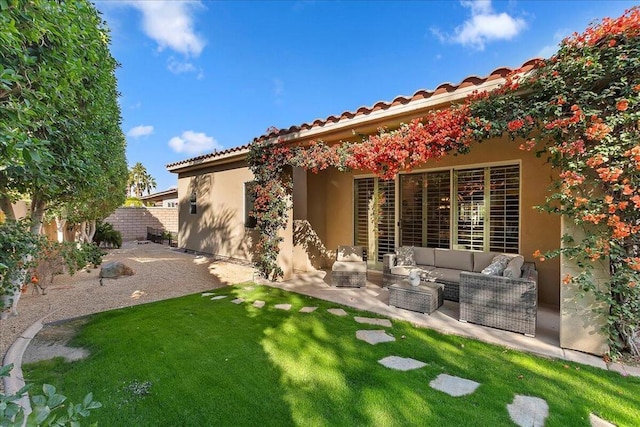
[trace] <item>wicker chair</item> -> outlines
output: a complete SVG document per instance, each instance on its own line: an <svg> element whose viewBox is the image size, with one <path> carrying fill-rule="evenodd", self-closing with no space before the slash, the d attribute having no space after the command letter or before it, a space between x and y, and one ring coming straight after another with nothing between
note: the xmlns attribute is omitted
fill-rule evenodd
<svg viewBox="0 0 640 427"><path fill-rule="evenodd" d="M362 287L366 286L366 280L367 264L364 257L364 248L361 246L339 246L336 253L336 260L332 267L332 283L338 287Z"/></svg>
<svg viewBox="0 0 640 427"><path fill-rule="evenodd" d="M473 323L520 333L533 337L535 333L537 316L537 284L538 274L533 263L525 263L522 268L522 276L518 279L467 272L462 272L460 276L460 321Z"/></svg>

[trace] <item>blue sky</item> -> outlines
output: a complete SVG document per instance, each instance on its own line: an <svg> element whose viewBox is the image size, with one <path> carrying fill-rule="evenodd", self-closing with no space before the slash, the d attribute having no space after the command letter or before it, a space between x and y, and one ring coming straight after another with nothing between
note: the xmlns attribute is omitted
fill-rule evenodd
<svg viewBox="0 0 640 427"><path fill-rule="evenodd" d="M177 184L177 176L166 171L166 164L222 149L246 144L272 126L283 128L390 100L400 95L410 95L421 89L433 89L443 82L457 83L469 75L485 76L498 67L517 67L530 58L552 56L562 38L576 31L581 33L593 19L618 16L636 3L624 1L249 1L95 1L112 32L112 53L121 65L117 72L129 166L141 161L157 182L159 192Z"/></svg>

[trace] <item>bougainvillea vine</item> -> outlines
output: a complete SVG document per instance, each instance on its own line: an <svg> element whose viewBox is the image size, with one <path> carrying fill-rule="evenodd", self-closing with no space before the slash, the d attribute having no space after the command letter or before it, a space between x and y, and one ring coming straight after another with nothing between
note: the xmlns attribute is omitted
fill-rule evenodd
<svg viewBox="0 0 640 427"><path fill-rule="evenodd" d="M637 238L640 227L640 9L635 7L617 19L607 18L590 26L582 34L575 34L563 40L557 53L549 59L537 61L532 72L514 71L499 88L490 93L475 93L462 104L430 112L424 117L390 130L384 129L357 142L343 142L330 146L318 141L306 146L293 146L275 138L257 140L250 148L249 162L259 187L255 212L261 232L258 267L266 277L276 280L282 273L277 264L279 238L277 232L285 226L292 184L289 166L296 166L315 172L331 167L341 170L367 170L384 179L392 179L400 170L408 170L451 153L467 153L471 140L480 141L508 134L524 150L547 156L560 177L541 209L563 215L587 230L586 237L578 242L571 236L563 236L563 247L545 254L533 254L541 260L563 254L585 269L576 277L562 277L563 284L577 284L585 292L591 292L609 306L607 328L613 353L628 350L637 355L640 351L640 243ZM611 278L604 289L595 285L591 275L593 262L604 259L610 266Z"/></svg>

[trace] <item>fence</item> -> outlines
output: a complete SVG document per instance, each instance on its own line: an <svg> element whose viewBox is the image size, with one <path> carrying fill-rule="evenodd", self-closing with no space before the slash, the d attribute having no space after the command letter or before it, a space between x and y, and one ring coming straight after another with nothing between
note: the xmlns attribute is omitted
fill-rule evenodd
<svg viewBox="0 0 640 427"><path fill-rule="evenodd" d="M178 208L150 207L120 207L103 221L109 223L122 234L123 241L138 240L147 240L147 228L160 229L176 235L178 231Z"/></svg>

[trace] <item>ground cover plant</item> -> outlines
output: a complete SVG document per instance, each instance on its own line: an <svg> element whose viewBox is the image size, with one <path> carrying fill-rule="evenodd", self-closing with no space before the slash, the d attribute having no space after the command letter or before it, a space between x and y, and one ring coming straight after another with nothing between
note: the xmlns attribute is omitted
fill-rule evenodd
<svg viewBox="0 0 640 427"><path fill-rule="evenodd" d="M70 344L91 350L89 358L69 364L60 359L25 366L26 379L37 386L46 382L64 390L72 401L80 401L88 389L104 407L91 415L101 426L124 425L427 425L453 426L470 425L512 425L506 407L517 394L539 397L548 401L550 414L546 426L587 426L591 411L619 426L634 425L640 417L640 379L577 364L540 358L496 346L416 327L396 320L388 331L397 341L373 345L356 339L356 330L386 328L355 323L353 316L379 317L344 306L349 316L339 317L326 311L336 304L265 286L245 284L213 291L227 298L216 300L200 294L93 315ZM431 388L428 383L443 373L470 379L482 383L474 394L455 398ZM391 355L414 358L428 363L424 368L405 372L386 368L377 361ZM292 303L290 311L275 309L275 304ZM313 313L299 313L303 306L319 307ZM262 309L251 305L255 299L267 302ZM242 304L230 303L236 296L246 299Z"/></svg>

